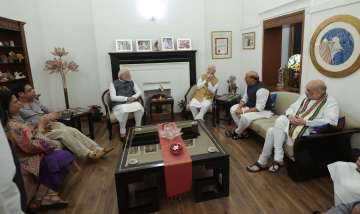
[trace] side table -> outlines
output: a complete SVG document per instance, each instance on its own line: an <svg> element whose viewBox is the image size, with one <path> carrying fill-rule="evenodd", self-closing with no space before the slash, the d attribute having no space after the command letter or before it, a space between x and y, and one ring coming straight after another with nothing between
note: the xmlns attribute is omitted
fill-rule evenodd
<svg viewBox="0 0 360 214"><path fill-rule="evenodd" d="M150 110L150 118L152 122L153 120L153 108L162 110L162 107L165 106L170 105L170 114L171 120L174 120L174 99L171 97L166 97L162 98L154 98L150 99L149 112Z"/></svg>
<svg viewBox="0 0 360 214"><path fill-rule="evenodd" d="M78 130L82 132L81 122L81 118L84 117L86 117L88 121L89 133L88 137L89 136L92 140L93 139L95 138L94 133L94 126L93 121L92 114L89 109L85 108L72 108L68 109L61 112L65 115L58 119L58 121L63 123L67 125L78 129ZM69 111L71 112L69 115Z"/></svg>
<svg viewBox="0 0 360 214"><path fill-rule="evenodd" d="M216 96L214 101L215 103L215 111L213 111L213 118L215 115L216 121L216 123L219 124L220 120L227 120L229 125L231 124L231 120L232 120L231 116L230 111L231 106L236 104L240 102L241 96L240 94L225 94L217 96ZM225 110L226 118L220 118L220 109L224 109Z"/></svg>

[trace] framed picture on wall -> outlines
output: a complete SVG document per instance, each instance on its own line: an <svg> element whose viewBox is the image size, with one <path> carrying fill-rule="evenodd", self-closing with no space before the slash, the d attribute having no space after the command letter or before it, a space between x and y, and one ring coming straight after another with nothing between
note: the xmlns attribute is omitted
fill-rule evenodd
<svg viewBox="0 0 360 214"><path fill-rule="evenodd" d="M317 28L312 36L310 46L310 54L311 60L317 70L324 75L331 77L339 78L347 76L357 71L360 67L360 20L354 16L348 15L338 15L329 18L322 22Z"/></svg>
<svg viewBox="0 0 360 214"><path fill-rule="evenodd" d="M148 39L138 39L140 40L136 40L136 51L141 52L148 52L152 51L152 40Z"/></svg>
<svg viewBox="0 0 360 214"><path fill-rule="evenodd" d="M211 33L212 51L212 58L215 59L220 59L231 58L232 56L232 32L230 31L214 31Z"/></svg>
<svg viewBox="0 0 360 214"><path fill-rule="evenodd" d="M243 33L242 36L242 45L243 49L255 49L255 32L250 32L248 33Z"/></svg>
<svg viewBox="0 0 360 214"><path fill-rule="evenodd" d="M131 52L133 51L133 47L132 40L130 39L119 39L115 41L115 48L116 52Z"/></svg>
<svg viewBox="0 0 360 214"><path fill-rule="evenodd" d="M178 39L177 40L177 50L192 50L192 48L191 39L186 39L180 38Z"/></svg>
<svg viewBox="0 0 360 214"><path fill-rule="evenodd" d="M175 49L174 41L173 37L161 37L161 47L162 51L174 51Z"/></svg>

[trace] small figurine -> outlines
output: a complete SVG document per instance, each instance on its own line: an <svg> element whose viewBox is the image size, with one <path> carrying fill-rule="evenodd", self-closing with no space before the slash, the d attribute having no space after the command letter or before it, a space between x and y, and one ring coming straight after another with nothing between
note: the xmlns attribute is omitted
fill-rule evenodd
<svg viewBox="0 0 360 214"><path fill-rule="evenodd" d="M12 51L8 53L10 54L7 55L9 55L8 59L9 63L11 63L15 62L16 59L17 61L16 53Z"/></svg>
<svg viewBox="0 0 360 214"><path fill-rule="evenodd" d="M11 47L15 47L15 45L14 41L10 40L9 44Z"/></svg>
<svg viewBox="0 0 360 214"><path fill-rule="evenodd" d="M228 93L231 94L236 94L237 88L238 88L236 84L236 77L232 75L231 75L227 81L228 85Z"/></svg>
<svg viewBox="0 0 360 214"><path fill-rule="evenodd" d="M3 47L4 46L3 42L0 41L0 47Z"/></svg>
<svg viewBox="0 0 360 214"><path fill-rule="evenodd" d="M17 53L16 56L16 57L20 64L22 61L23 59L24 61L24 57L21 53Z"/></svg>
<svg viewBox="0 0 360 214"><path fill-rule="evenodd" d="M4 46L9 47L10 45L8 41L4 41Z"/></svg>
<svg viewBox="0 0 360 214"><path fill-rule="evenodd" d="M0 63L8 63L8 57L7 56L3 54L4 55L0 55Z"/></svg>
<svg viewBox="0 0 360 214"><path fill-rule="evenodd" d="M21 73L23 72L16 72L18 71L14 72L15 78L16 79L22 79L27 77Z"/></svg>
<svg viewBox="0 0 360 214"><path fill-rule="evenodd" d="M159 41L155 40L157 41L155 41L153 47L154 45L154 51L160 51L159 45Z"/></svg>

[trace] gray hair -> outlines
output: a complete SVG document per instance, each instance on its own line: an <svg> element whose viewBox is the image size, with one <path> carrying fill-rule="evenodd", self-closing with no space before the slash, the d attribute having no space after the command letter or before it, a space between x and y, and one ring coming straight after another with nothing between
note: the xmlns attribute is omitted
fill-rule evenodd
<svg viewBox="0 0 360 214"><path fill-rule="evenodd" d="M122 75L123 74L127 72L130 72L130 70L126 68L122 69L120 69L118 73L118 78L120 79Z"/></svg>

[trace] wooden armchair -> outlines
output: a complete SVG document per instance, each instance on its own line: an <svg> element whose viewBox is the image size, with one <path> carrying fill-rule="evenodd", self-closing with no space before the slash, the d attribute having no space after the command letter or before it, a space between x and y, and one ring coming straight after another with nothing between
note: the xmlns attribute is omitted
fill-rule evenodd
<svg viewBox="0 0 360 214"><path fill-rule="evenodd" d="M102 95L102 102L104 106L106 115L105 115L107 123L107 127L109 134L109 138L111 141L112 137L112 129L113 125L118 123L118 122L113 112L112 111L112 103L111 101L109 89L108 89L104 91ZM147 122L146 121L146 111L144 111L143 119L143 123ZM142 97L139 97L139 101L144 107L144 103ZM134 115L132 114L130 114L128 118L129 119L134 119Z"/></svg>

